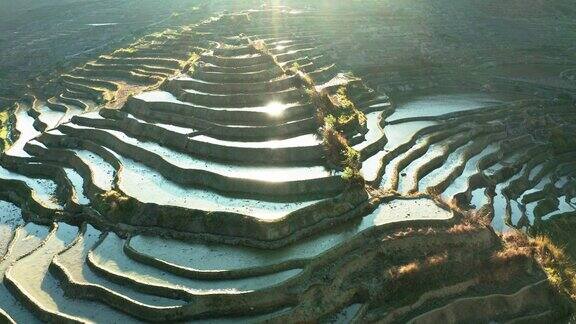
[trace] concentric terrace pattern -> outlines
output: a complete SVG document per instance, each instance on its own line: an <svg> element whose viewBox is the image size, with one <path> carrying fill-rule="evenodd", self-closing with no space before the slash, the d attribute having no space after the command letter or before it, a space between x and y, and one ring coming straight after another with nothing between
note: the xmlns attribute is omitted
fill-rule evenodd
<svg viewBox="0 0 576 324"><path fill-rule="evenodd" d="M67 92L46 102L37 99L32 107L21 105L16 113L15 131L20 135L0 159L0 321L35 322L110 323L150 321L261 322L311 321L406 322L504 320L550 320L556 318L559 302L542 273L526 256L493 257L507 247L485 221L491 222L497 230L528 226L557 214L574 212L575 182L572 143L558 141L574 131L574 109L566 104L503 92L412 96L392 104L386 94L376 92L344 68L329 46L334 34L300 29L316 20L319 13L279 7L222 15L173 34L163 51L121 52L124 58L105 56L62 79ZM326 129L343 121L326 116L325 104L334 109L352 109L359 123L338 132L337 139L347 145L346 158L357 156L362 180L343 165L332 164ZM94 109L71 98L81 90L103 88L118 77L125 78L124 87L102 91L119 100L127 88L134 92L119 109ZM153 73L158 77L158 87L139 92L153 83L125 86ZM196 49L189 57L169 58L171 47ZM339 25L338 16L321 20L326 24Z"/></svg>

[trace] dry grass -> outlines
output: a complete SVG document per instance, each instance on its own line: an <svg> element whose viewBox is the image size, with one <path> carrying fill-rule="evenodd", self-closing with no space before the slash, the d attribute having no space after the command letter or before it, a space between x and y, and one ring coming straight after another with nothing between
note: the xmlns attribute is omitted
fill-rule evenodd
<svg viewBox="0 0 576 324"><path fill-rule="evenodd" d="M528 237L523 233L519 231L512 231L506 233L502 235L503 244L503 248L492 255L493 261L500 262L504 263L513 260L517 260L521 258L529 259L533 257L535 251Z"/></svg>
<svg viewBox="0 0 576 324"><path fill-rule="evenodd" d="M439 254L430 256L426 258L425 263L427 267L434 267L439 266L446 263L448 259L448 252L444 252Z"/></svg>
<svg viewBox="0 0 576 324"><path fill-rule="evenodd" d="M256 40L251 42L252 47L257 51L263 54L270 55L272 55L271 54L266 44L263 40Z"/></svg>
<svg viewBox="0 0 576 324"><path fill-rule="evenodd" d="M558 246L547 237L539 235L532 239L522 232L518 231L514 231L503 234L502 238L503 242L503 248L492 255L492 263L499 265L509 265L511 262L525 260L536 260L546 275L550 284L556 288L561 293L567 296L574 302L576 302L576 266L567 254L564 249ZM492 276L499 276L493 273Z"/></svg>
<svg viewBox="0 0 576 324"><path fill-rule="evenodd" d="M136 52L137 50L136 48L132 47L128 47L126 48L122 48L117 50L112 53L115 54L124 54L124 53L128 54L132 54Z"/></svg>
<svg viewBox="0 0 576 324"><path fill-rule="evenodd" d="M546 221L533 229L535 239L533 240L537 254L537 259L550 281L560 292L569 297L574 306L573 311L576 311L576 240L574 234L576 227L576 220L573 213L559 217L556 217Z"/></svg>
<svg viewBox="0 0 576 324"><path fill-rule="evenodd" d="M419 276L423 274L428 272L433 269L436 269L444 265L448 262L448 251L426 257L422 260L416 260L399 266L393 267L389 269L388 273L392 280L397 280L406 278Z"/></svg>
<svg viewBox="0 0 576 324"><path fill-rule="evenodd" d="M554 244L548 237L542 236L538 236L533 240L537 253L537 259L542 267L547 276L550 283L557 289L566 295L574 302L576 302L576 266L574 263L566 253L564 249Z"/></svg>
<svg viewBox="0 0 576 324"><path fill-rule="evenodd" d="M420 271L420 263L415 261L398 267L392 270L391 271L391 275L396 278L402 277L405 276L412 275Z"/></svg>
<svg viewBox="0 0 576 324"><path fill-rule="evenodd" d="M468 233L478 228L478 227L469 223L460 223L454 225L446 231L448 232L446 233L453 234L461 234Z"/></svg>
<svg viewBox="0 0 576 324"><path fill-rule="evenodd" d="M466 218L470 224L476 224L482 226L487 226L491 225L492 217L491 213L489 209L482 209L481 207L481 209L469 212Z"/></svg>
<svg viewBox="0 0 576 324"><path fill-rule="evenodd" d="M117 213L120 215L129 214L134 211L136 206L134 200L115 190L111 190L104 193L99 196L100 202L96 203L95 206L99 211L104 212L109 215Z"/></svg>
<svg viewBox="0 0 576 324"><path fill-rule="evenodd" d="M483 262L481 267L478 268L479 278L481 282L488 284L503 284L532 272L536 265L534 258L534 249L528 238L524 233L518 231L506 233L502 237L502 244L499 249L493 252L490 257Z"/></svg>

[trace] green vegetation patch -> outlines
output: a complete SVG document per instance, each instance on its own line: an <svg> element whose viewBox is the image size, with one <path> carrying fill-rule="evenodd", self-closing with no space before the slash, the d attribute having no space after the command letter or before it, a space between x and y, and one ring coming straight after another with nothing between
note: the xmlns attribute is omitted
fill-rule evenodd
<svg viewBox="0 0 576 324"><path fill-rule="evenodd" d="M560 154L572 151L576 149L576 138L571 134L559 127L552 129L549 141L553 150L556 154Z"/></svg>
<svg viewBox="0 0 576 324"><path fill-rule="evenodd" d="M344 179L353 183L363 183L364 181L360 173L361 164L360 153L352 148L348 141L347 135L350 134L354 135L363 131L363 126L365 126L365 117L346 96L346 87L340 87L335 95L315 95L312 97L318 110L318 118L322 123L321 131L327 159L330 166L334 168L343 170L342 176Z"/></svg>
<svg viewBox="0 0 576 324"><path fill-rule="evenodd" d="M349 99L347 87L341 85L334 95L329 96L332 103L329 107L333 108L328 113L334 117L336 122L335 126L341 131L355 133L362 132L366 126L366 118L363 112L358 109L353 102Z"/></svg>
<svg viewBox="0 0 576 324"><path fill-rule="evenodd" d="M359 133L364 133L366 129L366 116L355 105L349 98L347 86L341 86L331 93L326 89L318 91L313 79L308 75L300 71L300 65L294 64L286 70L286 74L295 76L297 85L305 89L305 95L309 97L312 104L316 111L316 116L323 141L327 162L330 167L336 170L342 171L342 178L353 184L364 184L364 180L360 172L361 164L360 153L351 147L348 140L348 136L353 136Z"/></svg>
<svg viewBox="0 0 576 324"><path fill-rule="evenodd" d="M316 98L318 110L318 119L323 122L322 131L323 141L327 154L328 163L337 168L341 167L343 171L342 178L352 183L359 183L363 184L364 180L360 172L361 164L361 160L360 153L352 148L349 144L347 135L353 135L364 132L366 125L366 118L364 114L356 108L354 104L347 95L347 89L344 85L338 88L335 94L322 96Z"/></svg>
<svg viewBox="0 0 576 324"><path fill-rule="evenodd" d="M11 143L10 132L12 121L12 113L9 111L1 111L0 114L0 152L3 152L10 144Z"/></svg>
<svg viewBox="0 0 576 324"><path fill-rule="evenodd" d="M132 54L138 51L137 50L137 49L133 47L127 47L125 48L121 48L117 50L114 51L113 54Z"/></svg>

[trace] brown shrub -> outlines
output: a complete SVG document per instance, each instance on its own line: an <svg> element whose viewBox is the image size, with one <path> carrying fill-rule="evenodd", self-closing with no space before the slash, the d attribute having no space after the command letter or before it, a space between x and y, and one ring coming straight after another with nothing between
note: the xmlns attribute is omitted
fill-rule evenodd
<svg viewBox="0 0 576 324"><path fill-rule="evenodd" d="M565 252L563 248L556 246L548 237L542 236L538 236L533 241L537 255L537 259L547 276L549 281L557 290L566 295L574 302L576 302L576 265Z"/></svg>
<svg viewBox="0 0 576 324"><path fill-rule="evenodd" d="M532 257L534 253L534 249L527 236L527 235L519 231L509 231L511 232L504 233L502 237L503 241L503 248L492 255L492 260L495 262L507 262L513 260L517 260L523 258L527 259Z"/></svg>
<svg viewBox="0 0 576 324"><path fill-rule="evenodd" d="M461 234L468 233L478 228L475 226L469 223L460 223L454 225L446 231L448 232L446 233L453 234Z"/></svg>

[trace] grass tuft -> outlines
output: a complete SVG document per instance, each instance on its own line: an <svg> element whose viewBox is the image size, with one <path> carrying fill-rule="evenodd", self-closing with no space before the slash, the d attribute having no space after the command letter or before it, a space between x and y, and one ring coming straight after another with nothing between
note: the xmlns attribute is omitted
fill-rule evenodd
<svg viewBox="0 0 576 324"><path fill-rule="evenodd" d="M124 215L130 215L136 209L136 205L135 200L125 195L118 191L114 190L110 190L100 195L97 203L95 203L95 207L103 214L108 216L117 215L121 216Z"/></svg>
<svg viewBox="0 0 576 324"><path fill-rule="evenodd" d="M132 54L138 51L137 50L137 49L133 47L130 47L126 48L122 48L115 51L114 52L113 54Z"/></svg>
<svg viewBox="0 0 576 324"><path fill-rule="evenodd" d="M11 116L13 116L13 114L8 110L6 111L1 111L0 114L0 153L1 153L6 149L8 148L11 142L10 134L11 120Z"/></svg>
<svg viewBox="0 0 576 324"><path fill-rule="evenodd" d="M549 281L557 290L566 295L576 304L576 266L564 249L555 244L547 236L537 236L534 240L538 257L538 260L547 276Z"/></svg>
<svg viewBox="0 0 576 324"><path fill-rule="evenodd" d="M495 252L492 257L493 261L508 262L512 260L517 260L521 258L532 258L534 254L534 250L532 245L528 237L523 233L519 231L511 231L505 233L502 235L503 243L503 248L500 250Z"/></svg>

